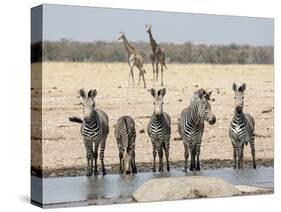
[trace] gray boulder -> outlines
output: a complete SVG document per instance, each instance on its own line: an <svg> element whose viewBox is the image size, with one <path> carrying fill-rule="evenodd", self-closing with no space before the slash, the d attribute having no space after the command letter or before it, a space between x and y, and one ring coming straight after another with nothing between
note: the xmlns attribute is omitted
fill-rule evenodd
<svg viewBox="0 0 281 212"><path fill-rule="evenodd" d="M209 177L201 176L186 176L182 177L175 177L155 179L150 180L146 182L137 189L132 195L134 200L138 202L162 201L173 200L188 199L195 198L218 197L223 197L241 195L241 192L231 184L222 179L218 178Z"/></svg>

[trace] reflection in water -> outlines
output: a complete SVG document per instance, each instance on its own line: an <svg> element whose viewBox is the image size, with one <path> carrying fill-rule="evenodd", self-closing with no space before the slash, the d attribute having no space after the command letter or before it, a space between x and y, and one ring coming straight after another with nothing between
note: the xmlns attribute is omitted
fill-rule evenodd
<svg viewBox="0 0 281 212"><path fill-rule="evenodd" d="M97 199L112 199L130 197L131 195L137 188L148 180L157 178L183 176L206 176L223 178L225 180L233 184L240 185L249 185L263 187L273 187L273 168L267 168L262 167L255 169L234 170L230 168L211 170L188 172L186 173L180 170L171 170L171 172L157 173L139 173L134 175L121 175L117 174L115 175L97 176L87 177L83 176L77 177L53 178L44 178L43 183L43 198L44 204L73 202ZM38 183L37 177L32 177L32 183ZM38 195L41 191L37 191Z"/></svg>

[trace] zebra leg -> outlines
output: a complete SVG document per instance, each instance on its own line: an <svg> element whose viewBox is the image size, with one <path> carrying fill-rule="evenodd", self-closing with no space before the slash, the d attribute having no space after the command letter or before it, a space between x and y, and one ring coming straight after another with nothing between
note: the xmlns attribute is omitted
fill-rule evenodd
<svg viewBox="0 0 281 212"><path fill-rule="evenodd" d="M250 142L251 151L253 162L253 168L256 169L256 165L255 154L255 147L254 140L254 136L253 136L251 141Z"/></svg>
<svg viewBox="0 0 281 212"><path fill-rule="evenodd" d="M188 166L189 151L188 145L187 141L184 141L184 153L185 161L184 172L187 172Z"/></svg>
<svg viewBox="0 0 281 212"><path fill-rule="evenodd" d="M197 161L196 165L195 170L200 171L200 154L201 140L196 146L196 151Z"/></svg>
<svg viewBox="0 0 281 212"><path fill-rule="evenodd" d="M153 152L152 150L153 158L153 164L152 171L155 172L156 172L156 147L153 140L152 139Z"/></svg>
<svg viewBox="0 0 281 212"><path fill-rule="evenodd" d="M190 149L191 149L191 160L190 171L193 171L195 168L195 160L196 148L194 144Z"/></svg>
<svg viewBox="0 0 281 212"><path fill-rule="evenodd" d="M99 142L97 142L95 143L94 158L95 162L94 169L94 175L97 176L98 175L97 164L98 154Z"/></svg>
<svg viewBox="0 0 281 212"><path fill-rule="evenodd" d="M133 173L137 173L136 163L135 162L135 151L133 151L132 154L132 171Z"/></svg>
<svg viewBox="0 0 281 212"><path fill-rule="evenodd" d="M122 158L123 156L121 150L119 153L119 173L122 174L123 172L122 162Z"/></svg>
<svg viewBox="0 0 281 212"><path fill-rule="evenodd" d="M170 169L169 156L169 149L170 143L168 139L164 144L165 156L166 158L167 170L169 173Z"/></svg>
<svg viewBox="0 0 281 212"><path fill-rule="evenodd" d="M236 169L237 165L237 151L235 146L233 144L233 160L234 158L233 162L234 160L233 165L233 169Z"/></svg>
<svg viewBox="0 0 281 212"><path fill-rule="evenodd" d="M163 168L163 148L162 144L158 144L157 146L157 150L159 158L159 172L163 172L164 171Z"/></svg>
<svg viewBox="0 0 281 212"><path fill-rule="evenodd" d="M238 169L242 169L243 167L243 145L239 147L238 152Z"/></svg>
<svg viewBox="0 0 281 212"><path fill-rule="evenodd" d="M104 163L104 154L106 143L106 137L103 141L102 139L100 150L100 159L102 170L102 175L106 175L107 174L105 170Z"/></svg>
<svg viewBox="0 0 281 212"><path fill-rule="evenodd" d="M94 155L93 150L93 146L91 140L90 140L86 138L82 139L84 140L84 144L86 149L87 167L86 176L91 176L93 172L93 159Z"/></svg>

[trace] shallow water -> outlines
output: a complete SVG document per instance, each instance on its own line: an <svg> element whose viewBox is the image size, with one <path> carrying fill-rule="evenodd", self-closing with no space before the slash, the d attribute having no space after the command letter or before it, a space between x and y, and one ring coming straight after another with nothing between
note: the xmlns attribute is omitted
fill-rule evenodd
<svg viewBox="0 0 281 212"><path fill-rule="evenodd" d="M43 178L43 204L45 205L66 203L81 202L81 203L90 200L104 200L103 202L115 203L109 200L116 199L114 200L123 199L126 203L126 198L130 198L131 194L141 185L148 180L157 178L177 176L209 176L222 178L235 185L247 185L273 188L274 180L273 178L274 174L273 168L258 167L256 170L252 169L234 170L230 168L212 170L208 170L184 173L182 170L172 170L168 173L139 173L133 176L113 175L85 177L86 176L55 178ZM33 186L33 191L32 200L41 202L36 198L40 197L40 178L32 176L32 183L36 186ZM121 201L116 201L120 203Z"/></svg>

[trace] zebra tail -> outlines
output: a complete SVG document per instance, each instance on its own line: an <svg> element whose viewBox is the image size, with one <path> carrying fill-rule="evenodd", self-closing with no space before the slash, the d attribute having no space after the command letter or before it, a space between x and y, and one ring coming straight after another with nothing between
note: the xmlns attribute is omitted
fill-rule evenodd
<svg viewBox="0 0 281 212"><path fill-rule="evenodd" d="M80 118L76 117L69 117L69 121L72 122L81 123L84 121Z"/></svg>

